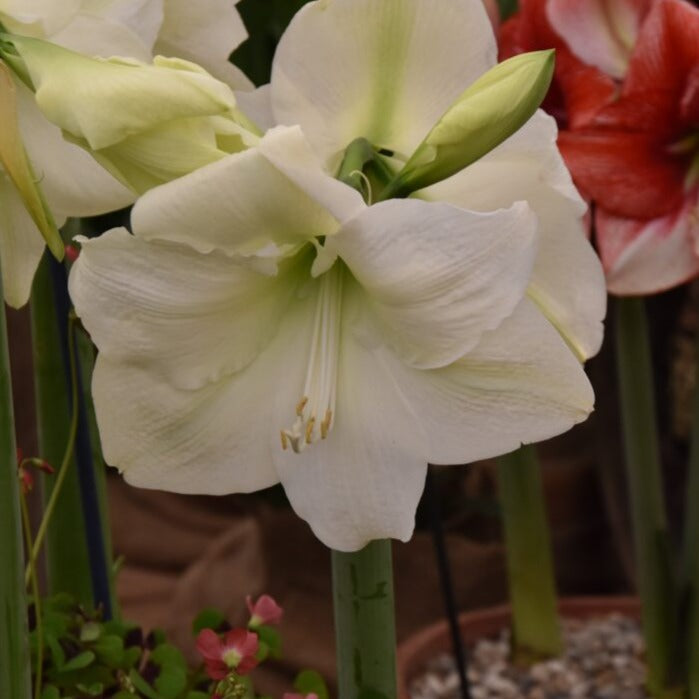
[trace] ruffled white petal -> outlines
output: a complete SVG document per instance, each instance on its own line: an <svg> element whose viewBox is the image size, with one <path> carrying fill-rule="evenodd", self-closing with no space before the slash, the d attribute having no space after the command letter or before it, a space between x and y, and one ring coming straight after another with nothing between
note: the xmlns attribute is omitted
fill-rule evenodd
<svg viewBox="0 0 699 699"><path fill-rule="evenodd" d="M196 389L225 375L241 371L259 355L277 331L280 321L294 299L298 279L291 267L277 276L268 276L244 266L219 253L203 255L186 246L159 241L147 242L133 236L124 229L115 229L95 239L82 241L82 251L71 272L69 288L75 308L101 352L113 362L119 361L143 368L181 389Z"/></svg>
<svg viewBox="0 0 699 699"><path fill-rule="evenodd" d="M348 291L345 300L346 309L343 319L343 339L337 395L337 418L326 440L317 441L299 454L276 447L273 456L279 477L296 513L308 522L316 536L329 547L343 551L357 551L371 540L389 537L407 541L413 533L415 511L423 489L426 472L427 438L415 415L403 398L400 389L390 377L383 362L385 350L375 343L367 342L366 326ZM294 404L280 396L276 401L278 420L282 420L293 414ZM302 391L302 375L296 389Z"/></svg>
<svg viewBox="0 0 699 699"><path fill-rule="evenodd" d="M465 463L513 451L522 444L544 440L565 431L588 416L593 407L594 394L582 367L558 334L530 300L525 299L513 314L495 330L486 334L474 350L452 365L433 371L416 371L395 360L390 364L390 370L417 414L430 440L429 462L443 464Z"/></svg>
<svg viewBox="0 0 699 699"><path fill-rule="evenodd" d="M303 375L307 344L312 322L312 305L302 301L292 306L281 322L277 335L258 358L245 371L222 378L197 390L176 389L156 373L125 362L112 361L103 354L98 356L93 382L93 394L106 462L120 469L128 482L140 487L155 488L184 493L221 494L256 491L279 481L273 465L273 453L281 449L276 428L275 401L292 402L296 399L298 377Z"/></svg>
<svg viewBox="0 0 699 699"><path fill-rule="evenodd" d="M190 60L206 68L211 74L238 89L252 89L252 83L240 70L229 62L228 58L235 48L243 42L247 36L247 32L232 0L164 0L164 18L154 49L155 53L176 56Z"/></svg>
<svg viewBox="0 0 699 699"><path fill-rule="evenodd" d="M539 249L529 288L529 294L582 360L598 352L603 336L603 321L606 311L606 291L600 262L585 235L582 220L586 207L576 190L556 146L556 126L552 118L539 111L522 129L490 153L455 176L424 191L423 195L431 199L445 201L476 211L488 211L507 206L518 200L527 201L539 218Z"/></svg>
<svg viewBox="0 0 699 699"><path fill-rule="evenodd" d="M378 145L408 156L466 86L495 64L496 50L492 29L481 2L458 0L439 2L432 0L320 0L306 5L297 13L281 39L274 60L271 84L273 106L278 124L300 124L322 156L331 157L344 149L355 137L364 137Z"/></svg>
<svg viewBox="0 0 699 699"><path fill-rule="evenodd" d="M27 302L30 295L33 278L45 248L45 243L43 237L27 212L17 190L7 176L0 170L0 263L2 275L4 301L13 308L19 308Z"/></svg>
<svg viewBox="0 0 699 699"><path fill-rule="evenodd" d="M367 302L377 316L382 337L404 361L415 367L432 368L450 363L477 345L483 333L498 326L513 310L523 297L528 284L537 249L535 216L525 203L520 202L507 209L485 214L467 211L447 204L410 200L391 200L370 207L344 225L328 244L338 253L367 294Z"/></svg>
<svg viewBox="0 0 699 699"><path fill-rule="evenodd" d="M338 228L337 221L323 204L342 210L357 203L358 193L324 173L312 157L299 129L282 127L269 132L261 141L262 146L232 155L145 194L137 203L131 216L135 234L146 239L163 239L185 243L203 252L217 249L229 253L251 253L277 246L300 244L314 236L331 234ZM297 173L309 167L299 179L307 178L316 188L310 193L305 193L265 156L265 146L273 141L277 151L286 144L291 152L306 149L307 157L291 166Z"/></svg>

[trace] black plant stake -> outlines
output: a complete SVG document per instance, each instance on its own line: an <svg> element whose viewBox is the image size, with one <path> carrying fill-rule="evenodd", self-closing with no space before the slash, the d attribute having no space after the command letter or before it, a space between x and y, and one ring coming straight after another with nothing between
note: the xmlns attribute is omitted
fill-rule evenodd
<svg viewBox="0 0 699 699"><path fill-rule="evenodd" d="M94 603L96 607L102 606L104 620L110 620L113 615L107 566L107 553L104 545L99 500L95 476L89 428L83 397L83 388L79 360L76 349L76 372L78 403L78 423L75 446L75 454L82 505ZM70 390L71 375L68 337L69 327L70 300L68 294L65 266L49 255L56 314L60 336L65 376Z"/></svg>
<svg viewBox="0 0 699 699"><path fill-rule="evenodd" d="M445 609L450 629L453 652L459 676L462 699L471 699L472 697L467 671L467 655L460 631L450 565L447 553L441 514L439 494L432 471L433 467L429 466L426 481L426 499L432 531L443 597L445 602Z"/></svg>

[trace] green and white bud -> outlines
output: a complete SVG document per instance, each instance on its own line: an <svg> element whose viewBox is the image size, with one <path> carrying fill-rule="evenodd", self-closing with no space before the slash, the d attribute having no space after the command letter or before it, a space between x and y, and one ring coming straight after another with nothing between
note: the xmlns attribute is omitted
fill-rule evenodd
<svg viewBox="0 0 699 699"><path fill-rule="evenodd" d="M152 64L124 58L92 58L37 39L0 34L0 55L34 91L37 105L47 119L62 129L65 138L88 150L99 162L130 188L140 193L256 143L259 133L237 108L233 91L195 64L179 59L156 57Z"/></svg>
<svg viewBox="0 0 699 699"><path fill-rule="evenodd" d="M554 49L518 55L497 65L469 86L445 113L418 147L404 166L382 194L381 198L403 197L450 177L485 155L522 127L536 111L547 93L553 74L555 60Z"/></svg>

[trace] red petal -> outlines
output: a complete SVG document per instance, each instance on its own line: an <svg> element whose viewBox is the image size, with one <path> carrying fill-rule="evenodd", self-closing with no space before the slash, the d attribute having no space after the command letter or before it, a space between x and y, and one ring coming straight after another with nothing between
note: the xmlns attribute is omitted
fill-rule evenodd
<svg viewBox="0 0 699 699"><path fill-rule="evenodd" d="M226 678L230 672L230 670L223 661L212 661L206 660L205 664L207 675L212 679L217 680L221 680Z"/></svg>
<svg viewBox="0 0 699 699"><path fill-rule="evenodd" d="M556 53L556 78L562 89L568 115L568 121L569 127L574 129L583 127L591 122L601 109L608 105L617 95L618 89L614 80L596 68L583 63L565 49L558 49Z"/></svg>
<svg viewBox="0 0 699 699"><path fill-rule="evenodd" d="M559 134L558 145L577 184L599 205L614 215L636 218L652 218L669 213L680 205L683 199L684 169L680 161L667 155L662 145L645 134L583 130L575 132L563 132Z"/></svg>
<svg viewBox="0 0 699 699"><path fill-rule="evenodd" d="M631 295L655 293L671 288L699 275L699 257L697 253L697 242L699 238L699 219L695 210L699 204L699 198L695 191L679 209L666 216L644 221L613 216L599 208L596 213L597 245L607 278L609 291L616 294Z"/></svg>
<svg viewBox="0 0 699 699"><path fill-rule="evenodd" d="M699 10L684 0L659 0L642 26L630 63L623 91L623 95L651 95L658 120L665 118L676 122L679 117L679 105L691 74L699 62Z"/></svg>
<svg viewBox="0 0 699 699"><path fill-rule="evenodd" d="M636 40L640 24L649 10L650 0L550 0L547 4L547 15L552 26L565 41L572 53L587 65L594 66L608 75L621 79L625 74L631 49Z"/></svg>
<svg viewBox="0 0 699 699"><path fill-rule="evenodd" d="M203 629L198 635L196 641L196 646L198 651L203 657L207 661L211 660L216 661L220 660L223 650L223 645L218 635L212 629Z"/></svg>

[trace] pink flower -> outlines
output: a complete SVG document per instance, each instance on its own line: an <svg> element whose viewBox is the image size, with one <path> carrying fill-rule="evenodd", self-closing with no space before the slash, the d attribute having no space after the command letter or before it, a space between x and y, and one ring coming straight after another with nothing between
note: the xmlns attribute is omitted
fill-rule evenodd
<svg viewBox="0 0 699 699"><path fill-rule="evenodd" d="M207 674L214 680L221 680L226 678L233 669L240 675L248 674L258 663L256 656L258 649L258 638L255 633L242 629L234 629L226 633L223 639L211 629L202 629L197 638L196 645L205 662Z"/></svg>
<svg viewBox="0 0 699 699"><path fill-rule="evenodd" d="M314 693L303 694L299 693L283 693L283 699L318 699L318 695Z"/></svg>
<svg viewBox="0 0 699 699"><path fill-rule="evenodd" d="M278 624L283 614L283 610L270 595L261 595L253 604L251 596L246 596L246 603L251 616L247 627L254 629L264 624Z"/></svg>

